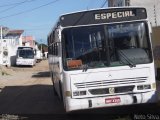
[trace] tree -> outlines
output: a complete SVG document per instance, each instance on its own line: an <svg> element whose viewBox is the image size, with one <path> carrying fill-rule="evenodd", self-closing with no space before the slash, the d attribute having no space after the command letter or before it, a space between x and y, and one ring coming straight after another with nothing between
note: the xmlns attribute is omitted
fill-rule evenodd
<svg viewBox="0 0 160 120"><path fill-rule="evenodd" d="M49 47L45 44L40 44L38 44L38 48L41 50L41 45L42 45L42 49L43 48L45 49Z"/></svg>

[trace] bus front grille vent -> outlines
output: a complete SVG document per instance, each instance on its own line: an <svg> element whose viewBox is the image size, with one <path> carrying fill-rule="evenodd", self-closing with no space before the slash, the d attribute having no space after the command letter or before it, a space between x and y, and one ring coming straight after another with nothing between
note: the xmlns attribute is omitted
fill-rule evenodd
<svg viewBox="0 0 160 120"><path fill-rule="evenodd" d="M120 93L125 93L132 92L135 86L133 85L131 86L127 86L115 87L113 92L112 90L112 93L110 93L110 92L109 88L95 89L90 89L89 91L92 95L96 95L109 94Z"/></svg>
<svg viewBox="0 0 160 120"><path fill-rule="evenodd" d="M129 84L127 85L132 84L139 83L143 83L147 81L148 77L137 77L135 78L129 78L117 79L107 80L95 81L89 82L75 83L74 84L77 89L84 88L88 88L101 87L115 85L122 85L125 84L125 85Z"/></svg>

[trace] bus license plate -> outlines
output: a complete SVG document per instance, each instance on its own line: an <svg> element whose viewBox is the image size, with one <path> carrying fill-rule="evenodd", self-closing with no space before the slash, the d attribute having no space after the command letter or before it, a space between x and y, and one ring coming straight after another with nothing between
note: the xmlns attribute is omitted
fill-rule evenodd
<svg viewBox="0 0 160 120"><path fill-rule="evenodd" d="M117 97L113 98L106 98L105 100L105 104L116 103L120 103L121 101L120 97Z"/></svg>

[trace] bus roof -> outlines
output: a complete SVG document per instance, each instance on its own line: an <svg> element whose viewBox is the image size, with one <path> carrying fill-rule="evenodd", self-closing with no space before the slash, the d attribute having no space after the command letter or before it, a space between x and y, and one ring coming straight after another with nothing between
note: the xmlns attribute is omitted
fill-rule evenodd
<svg viewBox="0 0 160 120"><path fill-rule="evenodd" d="M134 20L147 19L147 15L146 10L144 7L138 7L134 6L132 7L115 7L103 8L88 10L79 11L77 12L67 13L60 16L56 24L52 30L51 29L51 33L56 28L59 26L64 27L74 26L83 25L96 24L105 23L116 22L129 21Z"/></svg>
<svg viewBox="0 0 160 120"><path fill-rule="evenodd" d="M102 8L98 8L86 10L76 11L68 13L61 14L59 18L62 16L67 15L78 13L92 11L102 10L115 9L121 9L125 8L123 9L127 8L132 9L130 8L140 9L138 8L147 9L145 7L135 6L125 6L121 7L114 7Z"/></svg>
<svg viewBox="0 0 160 120"><path fill-rule="evenodd" d="M60 25L63 27L74 26L82 25L95 24L105 23L125 21L138 20L143 19L147 19L147 15L146 10L145 8L129 7L121 8L113 8L103 9L91 10L87 11L79 12L63 15L59 18Z"/></svg>

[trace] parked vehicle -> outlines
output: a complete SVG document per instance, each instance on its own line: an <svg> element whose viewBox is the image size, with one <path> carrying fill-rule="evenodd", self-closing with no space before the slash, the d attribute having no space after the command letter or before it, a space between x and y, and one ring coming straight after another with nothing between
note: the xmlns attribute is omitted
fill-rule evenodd
<svg viewBox="0 0 160 120"><path fill-rule="evenodd" d="M42 52L40 50L36 50L36 61L37 63L41 61L42 61Z"/></svg>
<svg viewBox="0 0 160 120"><path fill-rule="evenodd" d="M35 53L34 49L31 47L18 47L17 53L16 64L18 66L22 65L33 66L36 64L36 60Z"/></svg>

